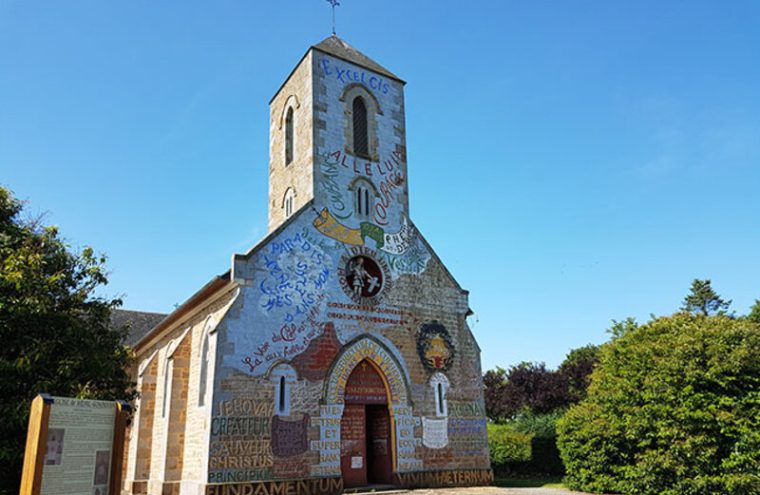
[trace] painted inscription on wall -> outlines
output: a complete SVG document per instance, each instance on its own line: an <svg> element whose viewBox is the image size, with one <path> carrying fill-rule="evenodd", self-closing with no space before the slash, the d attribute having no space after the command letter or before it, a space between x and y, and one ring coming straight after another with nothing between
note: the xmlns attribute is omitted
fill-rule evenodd
<svg viewBox="0 0 760 495"><path fill-rule="evenodd" d="M318 246L314 245L300 233L280 239L272 241L262 255L265 276L257 283L261 292L260 305L265 314L279 308L283 316L283 323L292 323L303 318L316 303L317 295L323 290L331 272L332 265L331 260Z"/></svg>
<svg viewBox="0 0 760 495"><path fill-rule="evenodd" d="M422 420L423 429L422 444L426 447L434 449L440 449L445 447L448 443L448 418L429 418L423 417Z"/></svg>
<svg viewBox="0 0 760 495"><path fill-rule="evenodd" d="M324 75L335 79L343 84L360 83L370 88L383 94L388 94L390 88L390 84L388 80L373 73L362 70L357 70L347 66L338 63L334 60L323 58L321 62L321 67Z"/></svg>
<svg viewBox="0 0 760 495"><path fill-rule="evenodd" d="M423 244L416 232L414 238L410 241L408 249L401 255L395 256L385 252L380 252L387 263L393 275L397 276L404 275L414 275L422 273L425 269L432 256L428 250Z"/></svg>
<svg viewBox="0 0 760 495"><path fill-rule="evenodd" d="M411 406L397 404L393 404L392 408L395 421L396 431L397 455L397 468L398 472L405 472L421 470L423 466L422 460L417 454L417 448L422 445L421 438L415 436L415 428L419 427L421 423L420 418L413 416L413 412Z"/></svg>
<svg viewBox="0 0 760 495"><path fill-rule="evenodd" d="M310 342L322 334L324 325L320 318L324 310L325 294L331 290L327 286L334 283L333 260L323 240L317 241L305 232L294 229L296 233L285 234L270 242L256 258L254 286L243 289L244 306L258 308L258 315L248 311L243 313L244 318L232 322L229 333L235 343L234 354L225 356L225 363L253 375L263 375L276 361L289 360L305 351ZM261 330L251 332L254 327Z"/></svg>
<svg viewBox="0 0 760 495"><path fill-rule="evenodd" d="M387 392L383 381L381 377L370 363L365 360L358 365L351 374L346 385L344 395L344 399L347 403L376 404L383 404L387 403Z"/></svg>
<svg viewBox="0 0 760 495"><path fill-rule="evenodd" d="M327 478L313 479L295 479L279 481L270 481L254 483L241 483L221 485L208 485L205 491L205 495L338 495L343 493L343 487L342 478Z"/></svg>
<svg viewBox="0 0 760 495"><path fill-rule="evenodd" d="M479 456L488 455L486 420L484 417L474 417L472 418L449 418L448 427L449 445L457 456Z"/></svg>
<svg viewBox="0 0 760 495"><path fill-rule="evenodd" d="M341 472L340 465L341 446L340 441L340 434L341 422L344 406L343 404L320 405L320 416L313 418L313 425L319 427L320 436L318 441L312 441L310 446L311 450L319 452L319 464L312 467L312 476L340 476Z"/></svg>
<svg viewBox="0 0 760 495"><path fill-rule="evenodd" d="M333 369L326 388L326 401L331 404L338 404L343 402L343 396L349 375L360 362L366 358L370 358L381 371L386 379L391 396L391 400L395 403L406 403L406 386L404 378L394 359L385 348L372 339L366 338L355 343L345 350L334 364Z"/></svg>
<svg viewBox="0 0 760 495"><path fill-rule="evenodd" d="M236 398L218 403L217 412L211 419L210 432L211 436L209 450L209 483L224 483L268 479L271 475L273 460L271 445L271 420L273 413L273 403L269 400L254 401L250 399Z"/></svg>
<svg viewBox="0 0 760 495"><path fill-rule="evenodd" d="M485 486L493 484L494 479L493 472L489 469L475 469L471 470L432 471L413 473L401 473L394 475L396 485L407 488L432 487L479 486Z"/></svg>
<svg viewBox="0 0 760 495"><path fill-rule="evenodd" d="M358 228L349 227L340 222L328 208L323 208L313 223L314 227L323 234L342 243L357 246L374 245L378 249L392 255L401 255L411 246L416 234L414 228L409 224L405 217L402 217L402 224L396 231L388 232L384 228L369 222L361 222Z"/></svg>

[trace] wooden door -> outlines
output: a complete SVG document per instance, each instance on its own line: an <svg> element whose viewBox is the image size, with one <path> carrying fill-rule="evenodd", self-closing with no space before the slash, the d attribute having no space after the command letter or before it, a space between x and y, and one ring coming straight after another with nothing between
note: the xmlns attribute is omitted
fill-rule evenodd
<svg viewBox="0 0 760 495"><path fill-rule="evenodd" d="M360 487L367 485L366 419L365 414L365 404L345 404L341 423L341 470L345 488Z"/></svg>

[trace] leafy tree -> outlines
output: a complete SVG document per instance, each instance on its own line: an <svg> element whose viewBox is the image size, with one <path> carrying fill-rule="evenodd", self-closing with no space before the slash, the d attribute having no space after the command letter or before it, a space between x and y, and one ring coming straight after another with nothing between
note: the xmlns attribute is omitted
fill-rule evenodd
<svg viewBox="0 0 760 495"><path fill-rule="evenodd" d="M755 302L750 311L749 315L747 315L747 319L755 323L756 324L760 325L760 299L754 301Z"/></svg>
<svg viewBox="0 0 760 495"><path fill-rule="evenodd" d="M22 204L7 190L0 187L0 343L0 488L0 493L18 493L30 402L38 392L46 392L54 395L108 400L119 399L131 400L135 394L126 369L130 358L128 349L123 344L127 329L111 329L110 313L121 301L95 296L95 290L107 283L103 256L97 256L89 246L76 253L61 239L55 226L42 227L40 221L21 220Z"/></svg>
<svg viewBox="0 0 760 495"><path fill-rule="evenodd" d="M523 362L506 370L498 367L494 370L487 371L484 376L486 410L488 417L494 421L502 421L511 420L528 415L544 415L567 407L583 398L589 382L589 377L598 359L600 346L588 345L571 351L556 371L547 369L544 363L535 363Z"/></svg>
<svg viewBox="0 0 760 495"><path fill-rule="evenodd" d="M699 314L707 316L715 314L725 314L732 300L725 301L715 292L711 285L711 281L708 279L703 280L695 279L692 283L689 294L684 299L681 309L693 314Z"/></svg>
<svg viewBox="0 0 760 495"><path fill-rule="evenodd" d="M505 369L496 366L496 369L486 371L483 377L484 389L484 397L487 417L493 421L498 422L509 416L509 412L507 406L507 399L505 391L507 379L507 373Z"/></svg>
<svg viewBox="0 0 760 495"><path fill-rule="evenodd" d="M485 373L484 378L486 410L488 417L495 421L502 421L511 419L522 413L544 414L568 405L570 400L567 380L564 375L547 369L544 363L534 363L524 362L505 370L500 368Z"/></svg>
<svg viewBox="0 0 760 495"><path fill-rule="evenodd" d="M546 413L567 405L569 401L569 392L567 384L563 376L556 372L547 369L544 363L529 363L525 362L511 368L507 376L507 385L506 392L509 397L509 404L514 415L522 411L528 411L539 414Z"/></svg>
<svg viewBox="0 0 760 495"><path fill-rule="evenodd" d="M568 389L567 392L568 404L575 403L585 398L587 389L590 381L590 376L599 359L600 350L600 346L590 344L586 346L571 350L557 371L563 377Z"/></svg>
<svg viewBox="0 0 760 495"><path fill-rule="evenodd" d="M633 317L629 317L622 321L612 320L612 326L606 331L612 336L612 340L618 338L633 330L637 329L639 325Z"/></svg>
<svg viewBox="0 0 760 495"><path fill-rule="evenodd" d="M719 315L707 317L682 312L669 317L659 318L624 333L603 347L600 361L593 374L587 398L571 408L558 423L558 442L567 472L566 481L572 488L587 491L650 495L710 495L715 494L756 495L760 493L760 331L752 321Z"/></svg>

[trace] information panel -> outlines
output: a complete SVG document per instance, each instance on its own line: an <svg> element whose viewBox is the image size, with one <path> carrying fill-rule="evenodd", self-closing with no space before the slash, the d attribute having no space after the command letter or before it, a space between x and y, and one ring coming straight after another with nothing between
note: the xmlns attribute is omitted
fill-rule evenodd
<svg viewBox="0 0 760 495"><path fill-rule="evenodd" d="M51 407L44 460L41 495L107 495L116 410L113 402L84 400L55 397Z"/></svg>
<svg viewBox="0 0 760 495"><path fill-rule="evenodd" d="M117 494L120 482L121 459L128 406L124 403L47 396L43 394L37 397L32 404L21 491L21 495L109 495L109 491Z"/></svg>

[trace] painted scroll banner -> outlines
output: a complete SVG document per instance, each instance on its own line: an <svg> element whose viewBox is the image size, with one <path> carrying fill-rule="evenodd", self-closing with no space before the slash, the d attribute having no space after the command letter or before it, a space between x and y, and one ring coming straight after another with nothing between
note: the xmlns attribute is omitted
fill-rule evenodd
<svg viewBox="0 0 760 495"><path fill-rule="evenodd" d="M422 442L425 447L434 449L438 449L446 447L448 443L448 419L446 418L435 419L422 417L422 421L423 429Z"/></svg>
<svg viewBox="0 0 760 495"><path fill-rule="evenodd" d="M358 229L348 227L337 220L327 208L323 208L318 217L313 222L314 227L324 235L349 245L364 246L367 238L374 240L377 248L389 254L398 255L405 253L411 244L414 237L414 229L408 223L406 217L402 218L403 224L397 233L386 233L382 227L369 222L362 222Z"/></svg>
<svg viewBox="0 0 760 495"><path fill-rule="evenodd" d="M402 224L401 228L397 233L391 234L385 233L383 246L381 248L382 250L391 254L400 255L406 252L412 242L414 235L413 228L409 226L405 217L402 217Z"/></svg>
<svg viewBox="0 0 760 495"><path fill-rule="evenodd" d="M325 235L346 244L361 246L364 245L364 239L360 229L352 229L342 224L331 214L326 207L319 213L319 217L314 220L313 224L315 228Z"/></svg>

